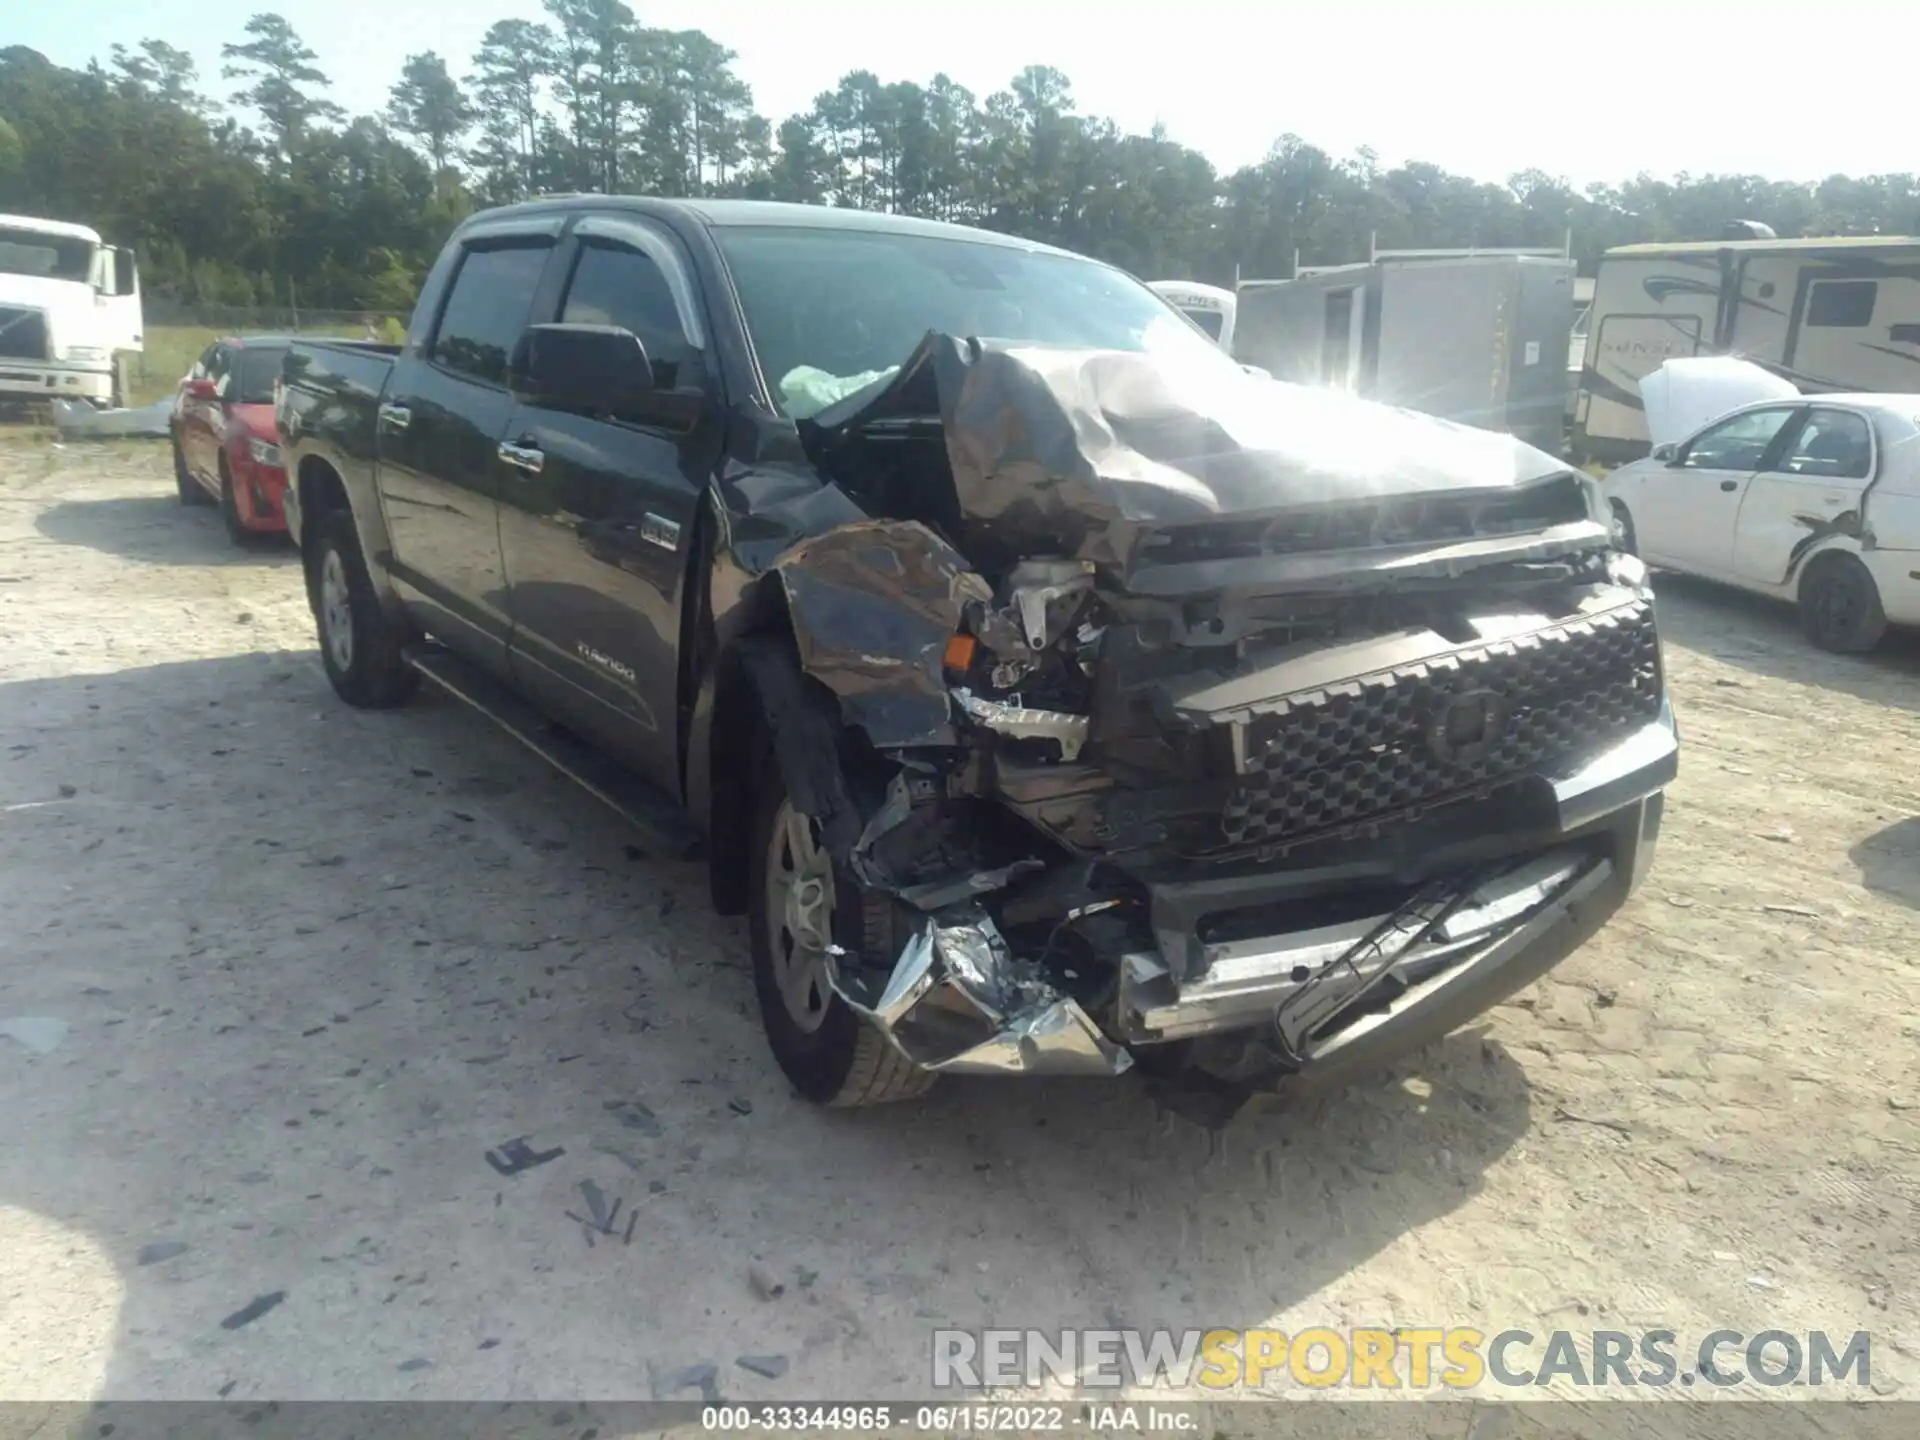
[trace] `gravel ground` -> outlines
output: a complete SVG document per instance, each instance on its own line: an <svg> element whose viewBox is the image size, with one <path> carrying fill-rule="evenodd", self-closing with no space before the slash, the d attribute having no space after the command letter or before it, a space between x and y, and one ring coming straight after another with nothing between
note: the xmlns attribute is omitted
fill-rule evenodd
<svg viewBox="0 0 1920 1440"><path fill-rule="evenodd" d="M1920 651L1843 661L1808 650L1782 611L1707 587L1664 580L1660 599L1686 752L1653 879L1598 940L1543 982L1388 1077L1305 1107L1253 1106L1217 1137L1159 1114L1131 1084L946 1083L920 1106L821 1115L792 1098L762 1047L740 925L709 914L699 869L649 858L615 819L472 714L429 697L393 715L350 712L326 689L290 553L231 549L212 510L181 510L158 447L67 446L22 431L0 440L0 1020L0 1398L644 1398L712 1372L726 1397L926 1396L934 1326L1476 1326L1480 1329L1871 1330L1875 1391L1920 1399L1919 1131ZM495 1170L516 1138L544 1162L509 1177ZM779 1380L740 1367L741 1355L784 1357ZM614 1223L589 1233L596 1195Z"/></svg>

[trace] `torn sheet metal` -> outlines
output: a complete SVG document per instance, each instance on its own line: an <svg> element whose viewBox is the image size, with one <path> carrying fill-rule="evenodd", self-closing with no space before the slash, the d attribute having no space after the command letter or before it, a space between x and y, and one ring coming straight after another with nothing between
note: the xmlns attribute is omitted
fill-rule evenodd
<svg viewBox="0 0 1920 1440"><path fill-rule="evenodd" d="M990 1075L994 1074L1116 1076L1132 1067L1131 1055L1107 1040L1077 1001L1064 997L1050 1004L1014 1018L990 1040L949 1061L931 1068L943 1073Z"/></svg>
<svg viewBox="0 0 1920 1440"><path fill-rule="evenodd" d="M991 600L991 588L950 545L919 523L874 521L843 526L790 547L774 564L785 592L802 669L837 695L848 723L865 730L872 745L882 749L956 744L943 669L946 644L959 629L964 603Z"/></svg>
<svg viewBox="0 0 1920 1440"><path fill-rule="evenodd" d="M1325 503L1467 491L1504 492L1567 474L1567 464L1507 435L1462 426L1329 391L1253 377L1210 347L1169 345L1146 351L1086 350L954 337L930 332L890 384L822 411L810 424L829 453L840 438L875 421L940 417L958 506L985 553L1031 557L1037 550L1123 566L1143 530Z"/></svg>
<svg viewBox="0 0 1920 1440"><path fill-rule="evenodd" d="M1014 739L1049 740L1058 744L1062 761L1076 761L1090 733L1090 718L1065 712L1019 707L974 695L964 687L953 691L955 699L969 716L990 730Z"/></svg>
<svg viewBox="0 0 1920 1440"><path fill-rule="evenodd" d="M62 439L169 438L172 401L164 399L143 407L100 410L86 403L55 398L49 402L55 429Z"/></svg>
<svg viewBox="0 0 1920 1440"><path fill-rule="evenodd" d="M1115 1076L1132 1067L1131 1055L1107 1040L1077 1001L1056 991L1030 967L1013 957L990 917L976 907L925 921L915 929L879 996L867 994L842 962L843 952L830 948L830 984L847 1003L876 1023L899 1052L918 1067L939 1073Z"/></svg>

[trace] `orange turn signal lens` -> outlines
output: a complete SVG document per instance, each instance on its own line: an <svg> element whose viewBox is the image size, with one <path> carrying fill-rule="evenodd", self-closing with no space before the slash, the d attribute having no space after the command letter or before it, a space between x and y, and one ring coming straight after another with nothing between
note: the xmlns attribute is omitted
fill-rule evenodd
<svg viewBox="0 0 1920 1440"><path fill-rule="evenodd" d="M978 647L974 637L961 633L956 633L947 641L944 653L944 669L963 675L971 669Z"/></svg>

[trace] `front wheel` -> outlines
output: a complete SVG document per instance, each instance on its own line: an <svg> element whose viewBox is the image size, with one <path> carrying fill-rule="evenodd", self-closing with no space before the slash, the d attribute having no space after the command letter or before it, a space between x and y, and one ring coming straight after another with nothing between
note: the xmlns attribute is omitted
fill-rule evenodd
<svg viewBox="0 0 1920 1440"><path fill-rule="evenodd" d="M1637 555L1637 540L1632 519L1625 506L1618 501L1612 501L1611 506L1614 524L1614 536L1616 548L1627 555Z"/></svg>
<svg viewBox="0 0 1920 1440"><path fill-rule="evenodd" d="M769 762L752 830L750 923L755 987L767 1040L781 1069L803 1098L826 1107L855 1107L911 1098L924 1094L938 1077L911 1065L876 1028L835 993L829 984L827 946L836 943L854 955L888 962L897 955L889 900L859 893L851 877L838 873L821 840L818 824L792 806L775 766Z"/></svg>
<svg viewBox="0 0 1920 1440"><path fill-rule="evenodd" d="M1873 577L1858 559L1848 554L1830 554L1816 560L1801 584L1799 603L1803 632L1818 647L1838 653L1862 653L1874 649L1885 633L1888 623Z"/></svg>
<svg viewBox="0 0 1920 1440"><path fill-rule="evenodd" d="M235 546L247 547L257 543L258 537L247 528L239 511L235 485L230 467L223 457L219 467L220 489L218 502L222 520L230 540Z"/></svg>
<svg viewBox="0 0 1920 1440"><path fill-rule="evenodd" d="M172 459L178 497L181 505L193 507L209 504L209 497L192 474L185 459L177 429L171 436Z"/></svg>
<svg viewBox="0 0 1920 1440"><path fill-rule="evenodd" d="M404 703L416 690L420 675L405 659L406 629L381 605L365 565L351 512L333 509L320 518L310 560L313 596L323 667L338 696L357 708L390 708Z"/></svg>

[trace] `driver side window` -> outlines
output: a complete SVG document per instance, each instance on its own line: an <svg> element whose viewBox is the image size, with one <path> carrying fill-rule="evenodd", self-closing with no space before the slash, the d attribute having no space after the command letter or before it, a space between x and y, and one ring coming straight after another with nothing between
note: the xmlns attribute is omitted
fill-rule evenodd
<svg viewBox="0 0 1920 1440"><path fill-rule="evenodd" d="M631 330L645 346L654 374L656 386L664 390L700 386L699 354L693 347L680 320L669 285L652 257L618 244L589 242L581 248L568 288L560 319L564 323L611 325Z"/></svg>
<svg viewBox="0 0 1920 1440"><path fill-rule="evenodd" d="M1702 432L1686 448L1678 460L1682 468L1753 471L1758 469L1768 448L1795 413L1791 408L1747 412L1724 421Z"/></svg>

